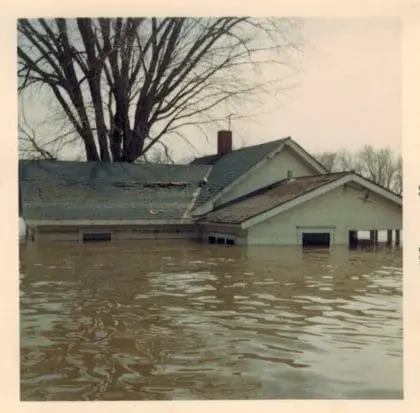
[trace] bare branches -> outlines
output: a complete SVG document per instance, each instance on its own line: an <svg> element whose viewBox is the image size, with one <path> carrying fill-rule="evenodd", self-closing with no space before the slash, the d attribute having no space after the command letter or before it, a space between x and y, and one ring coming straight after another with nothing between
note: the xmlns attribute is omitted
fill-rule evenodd
<svg viewBox="0 0 420 413"><path fill-rule="evenodd" d="M316 154L315 157L329 172L333 172L335 169L336 162L339 155L335 152L324 152L322 153Z"/></svg>
<svg viewBox="0 0 420 413"><path fill-rule="evenodd" d="M355 170L354 171L379 185L388 189L400 195L402 194L402 159L401 155L397 155L387 148L376 149L369 145L365 145L362 149L355 153L344 150L337 152L326 152L315 155L316 159L320 161L330 172Z"/></svg>
<svg viewBox="0 0 420 413"><path fill-rule="evenodd" d="M20 124L18 128L19 136L20 140L24 142L25 147L20 151L24 154L25 158L39 159L43 159L56 160L57 156L44 147L46 146L38 144L38 138L37 138L35 130L27 125L26 127Z"/></svg>
<svg viewBox="0 0 420 413"><path fill-rule="evenodd" d="M255 19L243 17L216 18L158 18L74 19L34 20L22 19L18 21L18 61L19 91L23 92L39 84L46 86L51 96L62 108L70 124L84 145L87 159L92 160L133 162L150 150L165 136L176 134L183 124L197 124L208 121L208 116L221 104L264 95L269 90L273 92L276 79L261 82L262 75L253 76L251 71L275 64L279 67L292 67L290 51L295 52L299 46L296 28L286 19Z"/></svg>
<svg viewBox="0 0 420 413"><path fill-rule="evenodd" d="M58 157L50 151L43 145L41 145L38 139L34 128L29 125L25 113L24 107L25 106L21 105L20 110L19 122L18 126L18 130L20 142L22 146L21 151L28 158L43 159L47 159L54 160Z"/></svg>

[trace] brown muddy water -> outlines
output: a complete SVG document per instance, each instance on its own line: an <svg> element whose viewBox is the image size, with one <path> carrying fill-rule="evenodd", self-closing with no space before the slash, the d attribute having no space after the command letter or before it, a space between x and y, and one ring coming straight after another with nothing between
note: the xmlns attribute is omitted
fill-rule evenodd
<svg viewBox="0 0 420 413"><path fill-rule="evenodd" d="M21 400L134 400L243 399L379 399L402 398L402 256L401 250L381 250L374 252L350 251L346 248L335 248L330 251L303 251L299 248L259 247L223 247L184 242L132 242L89 245L70 244L21 245L20 276Z"/></svg>

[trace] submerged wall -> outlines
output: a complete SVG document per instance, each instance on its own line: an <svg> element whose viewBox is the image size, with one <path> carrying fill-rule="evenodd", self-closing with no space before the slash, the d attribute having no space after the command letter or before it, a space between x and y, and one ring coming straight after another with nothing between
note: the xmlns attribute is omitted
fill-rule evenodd
<svg viewBox="0 0 420 413"><path fill-rule="evenodd" d="M68 241L83 242L85 235L94 234L109 234L112 241L120 240L175 239L197 239L199 236L196 226L192 224L184 225L111 225L106 225L106 222L102 225L80 226L76 223L73 225L56 225L28 226L28 236L29 240L41 242L62 241Z"/></svg>

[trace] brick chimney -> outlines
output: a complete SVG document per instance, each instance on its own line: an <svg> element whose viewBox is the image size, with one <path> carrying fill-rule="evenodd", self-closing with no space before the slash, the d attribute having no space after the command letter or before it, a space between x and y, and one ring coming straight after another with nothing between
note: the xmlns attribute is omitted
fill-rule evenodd
<svg viewBox="0 0 420 413"><path fill-rule="evenodd" d="M222 130L218 132L217 137L217 154L224 154L228 153L232 151L232 132L229 130Z"/></svg>

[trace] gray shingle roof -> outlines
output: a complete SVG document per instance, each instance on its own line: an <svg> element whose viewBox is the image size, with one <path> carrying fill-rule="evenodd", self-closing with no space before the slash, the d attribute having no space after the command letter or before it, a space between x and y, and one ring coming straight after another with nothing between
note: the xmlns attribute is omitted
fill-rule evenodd
<svg viewBox="0 0 420 413"><path fill-rule="evenodd" d="M225 155L223 154L214 154L212 155L208 155L194 159L190 164L193 165L213 165L220 159Z"/></svg>
<svg viewBox="0 0 420 413"><path fill-rule="evenodd" d="M253 217L270 210L325 185L341 178L352 172L335 173L297 178L291 181L287 180L283 180L244 196L225 205L201 217L200 221L216 223L220 223L239 224Z"/></svg>
<svg viewBox="0 0 420 413"><path fill-rule="evenodd" d="M200 193L195 206L200 206L214 197L221 190L233 182L255 165L266 157L284 142L291 138L281 139L261 144L238 149L224 155L211 155L195 159L190 165L214 165L208 178L207 184Z"/></svg>
<svg viewBox="0 0 420 413"><path fill-rule="evenodd" d="M193 196L199 190L199 183L209 170L209 166L197 165L175 165L108 163L88 162L45 161L19 160L19 178L21 187L22 207L22 214L25 219L43 220L104 219L129 219L144 220L181 219L193 200Z"/></svg>

